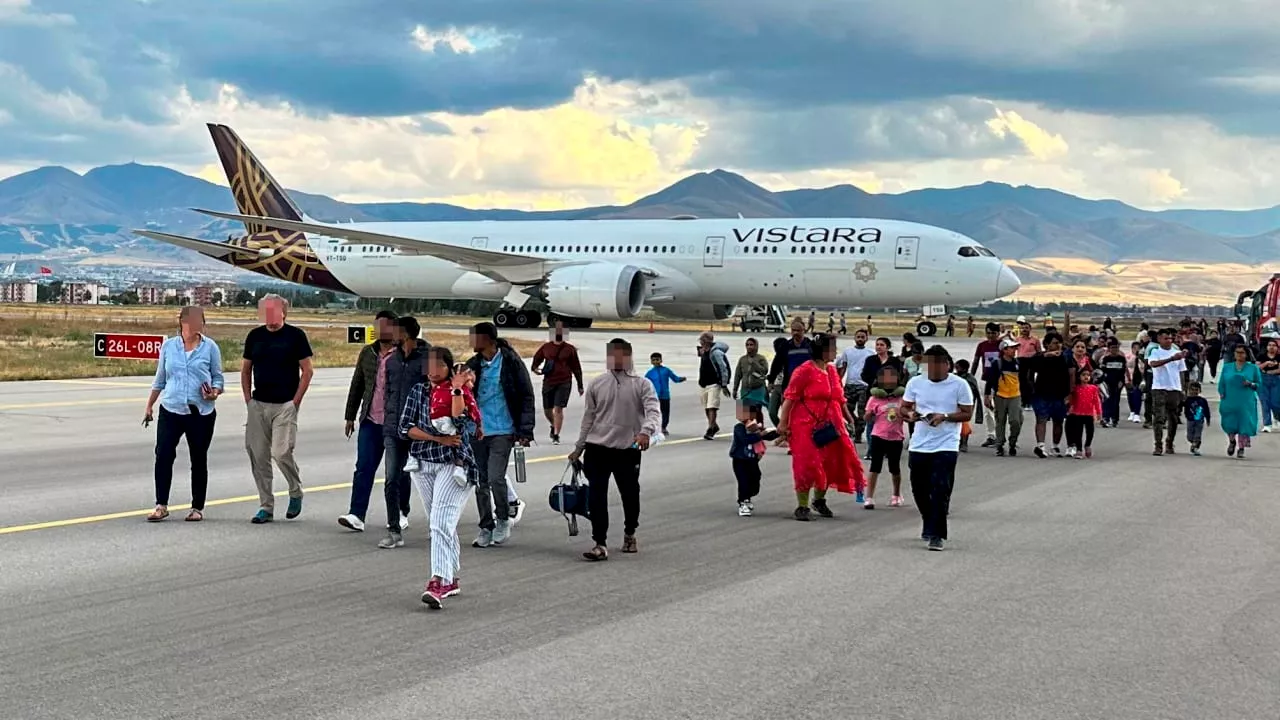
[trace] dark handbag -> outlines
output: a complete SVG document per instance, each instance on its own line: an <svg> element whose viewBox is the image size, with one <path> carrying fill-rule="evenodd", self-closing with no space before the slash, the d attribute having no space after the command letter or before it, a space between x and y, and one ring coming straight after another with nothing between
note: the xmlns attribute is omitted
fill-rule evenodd
<svg viewBox="0 0 1280 720"><path fill-rule="evenodd" d="M570 537L576 537L579 533L577 517L581 516L589 519L589 487L580 481L582 468L580 463L570 463L561 479L561 482L552 487L549 494L549 504L552 509L562 515L566 520ZM565 475L569 476L568 482L565 481Z"/></svg>
<svg viewBox="0 0 1280 720"><path fill-rule="evenodd" d="M814 444L818 448L824 448L840 439L839 431L831 421L827 420L817 425L811 433L811 438ZM801 401L806 410L816 422L819 418L808 407L807 403ZM832 389L830 372L825 373L828 384L829 393Z"/></svg>

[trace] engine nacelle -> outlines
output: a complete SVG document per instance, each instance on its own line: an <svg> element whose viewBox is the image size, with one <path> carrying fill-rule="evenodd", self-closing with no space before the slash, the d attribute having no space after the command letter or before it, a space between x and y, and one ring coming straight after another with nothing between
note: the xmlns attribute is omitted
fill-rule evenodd
<svg viewBox="0 0 1280 720"><path fill-rule="evenodd" d="M665 317L698 320L725 320L732 316L738 306L732 305L674 304L665 303L654 307L655 312Z"/></svg>
<svg viewBox="0 0 1280 720"><path fill-rule="evenodd" d="M547 303L553 312L574 317L598 319L624 319L636 316L641 310L647 295L647 282L640 269L634 266L609 263L592 263L565 267L555 270L547 277L545 294Z"/></svg>

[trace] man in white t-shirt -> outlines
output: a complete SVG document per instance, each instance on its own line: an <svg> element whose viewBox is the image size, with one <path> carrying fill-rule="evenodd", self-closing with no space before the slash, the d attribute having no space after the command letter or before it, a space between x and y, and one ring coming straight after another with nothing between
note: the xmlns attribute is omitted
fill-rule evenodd
<svg viewBox="0 0 1280 720"><path fill-rule="evenodd" d="M922 539L926 540L929 550L940 551L944 549L948 534L947 518L961 439L962 425L970 420L974 407L974 399L969 383L951 373L951 359L945 348L936 344L924 353L928 372L910 379L900 408L907 420L916 423L909 442L909 467L912 492L923 521Z"/></svg>
<svg viewBox="0 0 1280 720"><path fill-rule="evenodd" d="M1152 425L1154 433L1154 455L1175 454L1174 444L1183 400L1183 375L1186 370L1185 358L1187 353L1173 346L1173 341L1176 331L1172 329L1161 329L1157 336L1157 343L1147 349L1146 359L1152 373L1150 396L1152 408Z"/></svg>
<svg viewBox="0 0 1280 720"><path fill-rule="evenodd" d="M862 373L867 359L876 353L873 349L866 347L869 333L864 329L858 329L854 335L855 346L846 348L836 360L837 367L843 374L845 395L848 408L854 419L854 431L852 437L855 443L859 442L864 433L866 404L869 396L869 388L862 378Z"/></svg>

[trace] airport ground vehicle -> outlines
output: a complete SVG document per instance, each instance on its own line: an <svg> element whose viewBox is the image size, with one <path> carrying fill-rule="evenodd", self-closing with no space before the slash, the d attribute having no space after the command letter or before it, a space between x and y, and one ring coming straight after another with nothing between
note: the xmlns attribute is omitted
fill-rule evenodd
<svg viewBox="0 0 1280 720"><path fill-rule="evenodd" d="M1280 274L1274 274L1265 285L1255 290L1247 290L1239 293L1233 312L1235 317L1243 323L1243 333L1255 348L1261 346L1261 340L1264 335L1270 335L1276 331L1269 327L1277 321L1278 309L1280 302Z"/></svg>

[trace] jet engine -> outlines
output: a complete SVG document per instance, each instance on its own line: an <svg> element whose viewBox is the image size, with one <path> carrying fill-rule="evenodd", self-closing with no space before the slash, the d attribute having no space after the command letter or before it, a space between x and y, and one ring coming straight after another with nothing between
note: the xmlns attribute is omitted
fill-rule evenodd
<svg viewBox="0 0 1280 720"><path fill-rule="evenodd" d="M604 319L622 319L634 317L642 310L647 294L648 284L639 267L609 263L591 263L560 268L550 272L545 285L545 300L554 313L581 318Z"/></svg>
<svg viewBox="0 0 1280 720"><path fill-rule="evenodd" d="M724 320L730 318L737 306L733 305L721 305L669 304L665 303L654 307L655 312L665 317L698 320Z"/></svg>

